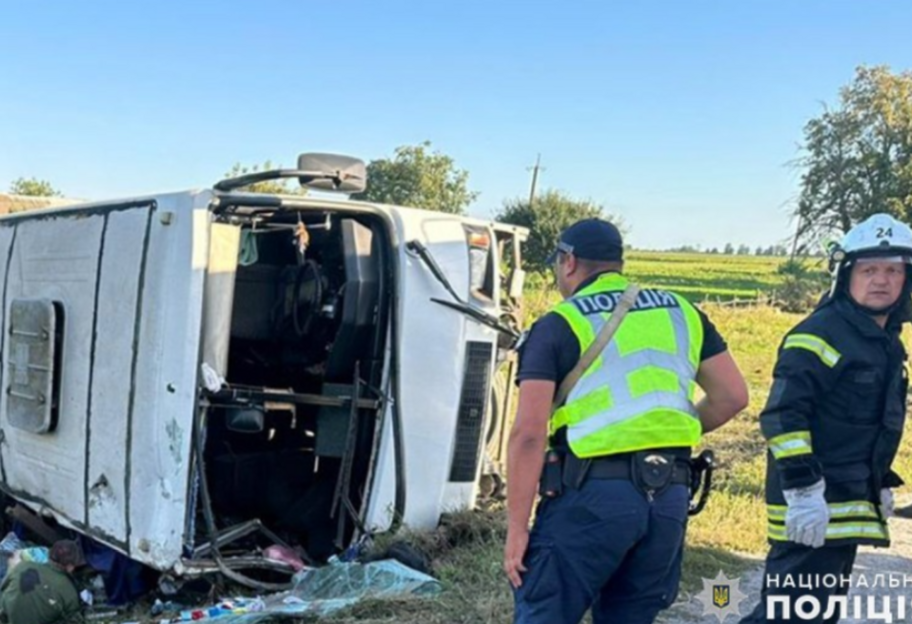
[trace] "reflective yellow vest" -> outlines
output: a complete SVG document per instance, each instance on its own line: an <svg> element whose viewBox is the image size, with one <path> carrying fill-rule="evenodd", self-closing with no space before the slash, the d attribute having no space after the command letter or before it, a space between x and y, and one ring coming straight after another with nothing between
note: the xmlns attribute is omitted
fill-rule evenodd
<svg viewBox="0 0 912 624"><path fill-rule="evenodd" d="M583 458L649 449L697 445L702 429L693 401L695 382L703 340L703 326L697 310L682 297L666 291L646 289L640 292L636 304L625 318L611 342L578 381L565 402L550 418L551 435L566 425L568 442L575 456ZM566 320L579 342L581 355L591 345L614 309L629 281L618 273L605 273L590 285L556 306L553 310Z"/></svg>

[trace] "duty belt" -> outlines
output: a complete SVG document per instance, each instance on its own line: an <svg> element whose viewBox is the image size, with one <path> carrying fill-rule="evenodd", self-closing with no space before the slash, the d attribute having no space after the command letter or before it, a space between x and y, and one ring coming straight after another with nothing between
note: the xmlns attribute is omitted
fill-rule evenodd
<svg viewBox="0 0 912 624"><path fill-rule="evenodd" d="M569 454L564 458L563 483L568 488L579 488L587 479L610 480L626 480L638 482L644 469L648 470L652 465L661 470L663 465L673 464L667 467L671 472L668 484L691 485L690 460L685 457L659 451L646 451L635 453L627 453L583 460Z"/></svg>
<svg viewBox="0 0 912 624"><path fill-rule="evenodd" d="M631 458L629 456L622 458L613 458L609 457L593 459L588 469L586 477L590 479L611 480L633 480L633 469L631 463ZM690 482L690 471L687 460L681 458L669 460L674 462L670 483L688 485Z"/></svg>
<svg viewBox="0 0 912 624"><path fill-rule="evenodd" d="M686 485L690 494L689 515L696 515L705 507L711 487L715 456L711 450L704 450L694 459L672 452L660 450L636 452L582 460L569 453L564 455L549 449L542 476L542 486L540 492L543 496L552 497L559 496L563 488L578 489L589 479L610 480L628 480L651 500L654 494L671 485Z"/></svg>

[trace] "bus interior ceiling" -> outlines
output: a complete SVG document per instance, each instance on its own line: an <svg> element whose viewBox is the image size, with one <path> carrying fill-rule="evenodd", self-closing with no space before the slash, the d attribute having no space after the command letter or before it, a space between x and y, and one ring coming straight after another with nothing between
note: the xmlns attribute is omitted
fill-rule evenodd
<svg viewBox="0 0 912 624"><path fill-rule="evenodd" d="M289 543L302 546L313 559L322 560L349 541L356 527L356 514L364 501L373 450L376 423L382 404L377 390L382 384L384 343L387 334L390 251L383 222L377 217L309 210L297 212L283 211L259 222L242 224L239 260L235 278L226 379L229 388L247 390L248 400L213 402L208 410L204 459L212 505L220 530L257 518ZM361 398L377 399L376 409L353 408L351 402L326 406L300 397L355 397ZM275 395L290 392L290 401Z"/></svg>

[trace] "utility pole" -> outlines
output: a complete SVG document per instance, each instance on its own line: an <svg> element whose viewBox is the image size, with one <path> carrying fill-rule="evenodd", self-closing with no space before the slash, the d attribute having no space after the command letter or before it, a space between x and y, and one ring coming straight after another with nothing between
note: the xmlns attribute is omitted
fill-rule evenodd
<svg viewBox="0 0 912 624"><path fill-rule="evenodd" d="M798 249L799 238L801 234L802 222L802 215L799 210L798 215L795 235L793 241L792 248L790 256L790 260L794 261L796 257Z"/></svg>
<svg viewBox="0 0 912 624"><path fill-rule="evenodd" d="M537 181L538 175L540 170L545 170L540 165L540 152L536 159L536 164L531 169L533 173L532 177L531 184L529 199L529 206L532 207L534 201L536 190Z"/></svg>

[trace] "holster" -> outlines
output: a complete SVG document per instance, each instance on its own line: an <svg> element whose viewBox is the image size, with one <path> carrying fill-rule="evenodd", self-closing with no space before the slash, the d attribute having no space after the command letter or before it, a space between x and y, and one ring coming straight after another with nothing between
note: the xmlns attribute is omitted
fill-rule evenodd
<svg viewBox="0 0 912 624"><path fill-rule="evenodd" d="M549 449L546 453L540 479L539 488L539 495L545 498L555 498L561 495L563 491L563 478L564 454L554 449Z"/></svg>
<svg viewBox="0 0 912 624"><path fill-rule="evenodd" d="M692 516L700 513L706 505L712 484L712 476L714 468L714 454L712 450L703 450L698 457L691 460L690 506L688 514Z"/></svg>

